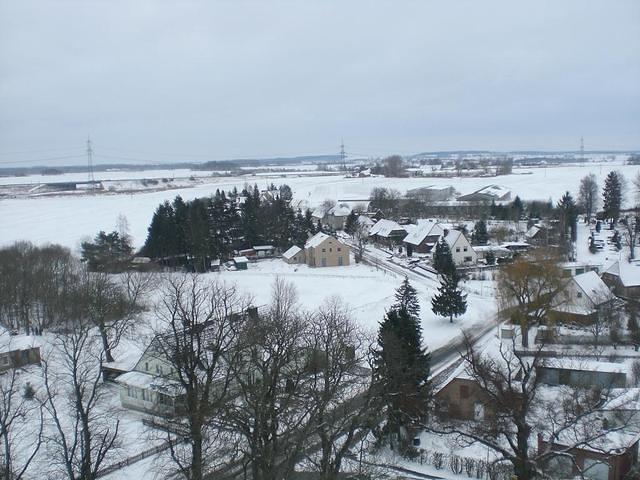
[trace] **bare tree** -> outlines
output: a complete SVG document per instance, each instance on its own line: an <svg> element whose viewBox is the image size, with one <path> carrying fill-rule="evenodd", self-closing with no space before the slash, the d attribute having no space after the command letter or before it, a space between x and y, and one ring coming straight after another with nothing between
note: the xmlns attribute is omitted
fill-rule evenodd
<svg viewBox="0 0 640 480"><path fill-rule="evenodd" d="M0 478L6 479L19 480L23 478L39 450L42 444L44 423L42 406L38 400L32 397L30 393L21 394L20 389L21 384L18 369L14 368L0 375L0 441L2 445L0 456L2 460L2 470L0 474ZM1 342L10 339L0 338Z"/></svg>
<svg viewBox="0 0 640 480"><path fill-rule="evenodd" d="M595 212L598 206L599 194L598 190L599 190L595 174L589 174L581 179L580 184L578 198L578 203L585 211L587 223L589 222L593 213Z"/></svg>
<svg viewBox="0 0 640 480"><path fill-rule="evenodd" d="M335 297L325 302L311 320L307 346L312 355L310 367L314 385L310 400L315 406L315 431L320 441L320 451L307 456L323 480L335 480L343 467L343 460L371 428L374 423L374 400L371 393L371 370L363 367L368 364L368 354L372 343L358 327L349 315L347 306Z"/></svg>
<svg viewBox="0 0 640 480"><path fill-rule="evenodd" d="M94 327L87 322L81 323L77 322L69 333L57 336L53 343L53 350L43 362L44 368L45 396L44 405L53 423L54 433L48 436L47 443L52 450L50 455L52 467L70 480L95 480L104 462L118 449L119 420L110 407L110 395L101 379L101 371L104 355Z"/></svg>
<svg viewBox="0 0 640 480"><path fill-rule="evenodd" d="M504 267L500 272L498 279L499 294L502 308L510 314L513 323L520 325L523 347L529 347L528 334L530 326L540 322L547 317L551 310L562 302L565 283L555 257L550 255L546 252L537 251L531 258L520 257L514 262Z"/></svg>
<svg viewBox="0 0 640 480"><path fill-rule="evenodd" d="M235 446L230 435L217 427L216 420L231 400L233 366L240 360L238 344L245 320L246 302L233 287L195 275L168 277L162 292L162 299L157 308L159 331L149 348L153 355L164 360L170 367L167 377L178 382L183 394L183 401L178 415L167 420L166 436L170 446L171 457L181 477L191 480L201 480L208 471L217 467L215 459L224 458L228 462Z"/></svg>
<svg viewBox="0 0 640 480"><path fill-rule="evenodd" d="M133 331L136 324L137 314L140 309L138 305L129 302L128 295L123 288L112 275L101 272L89 272L85 270L82 275L76 300L79 304L78 321L82 322L85 318L97 327L102 341L105 362L114 362L113 351L125 335Z"/></svg>
<svg viewBox="0 0 640 480"><path fill-rule="evenodd" d="M147 296L160 285L160 278L158 274L154 272L144 272L133 270L128 270L121 275L121 277L127 299L130 305L138 305L142 307L145 302Z"/></svg>
<svg viewBox="0 0 640 480"><path fill-rule="evenodd" d="M355 259L357 263L361 262L366 252L368 237L368 228L365 224L358 221L356 228L353 234L353 238L355 242Z"/></svg>
<svg viewBox="0 0 640 480"><path fill-rule="evenodd" d="M242 334L243 342L241 353L243 360L234 365L234 380L237 390L237 401L232 404L225 415L226 426L241 436L241 446L254 480L269 480L277 478L289 478L306 445L313 430L313 415L314 405L309 400L313 383L308 372L309 355L305 348L305 342L308 331L308 321L298 312L294 288L278 279L274 287L271 305L258 319L249 321Z"/></svg>

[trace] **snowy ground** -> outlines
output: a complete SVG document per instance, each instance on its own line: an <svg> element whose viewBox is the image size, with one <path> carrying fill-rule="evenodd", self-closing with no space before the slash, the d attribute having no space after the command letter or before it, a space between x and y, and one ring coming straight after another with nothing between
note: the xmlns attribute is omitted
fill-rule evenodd
<svg viewBox="0 0 640 480"><path fill-rule="evenodd" d="M461 193L468 193L490 184L498 184L506 187L524 199L557 200L567 189L576 196L580 179L589 173L595 173L601 185L608 171L617 169L629 180L640 170L638 166L622 166L618 163L613 164L515 169L512 175L488 178L399 178L395 179L374 177L364 178L345 178L334 176L320 176L308 175L286 179L276 175L263 176L219 177L208 177L204 183L191 188L175 189L165 191L133 194L119 194L71 197L21 198L0 200L0 244L6 244L18 240L28 240L38 243L55 242L75 249L82 237L93 236L100 230L110 230L114 228L118 214L124 214L128 218L135 246L143 245L152 215L158 204L179 194L186 200L211 195L217 188L228 190L234 187L241 188L247 183L257 183L262 189L272 182L277 184L288 183L294 191L294 200L302 206L315 207L325 199L344 200L348 199L363 200L368 198L372 188L381 186L397 189L403 193L409 189L429 185L453 185ZM114 178L115 173L123 173L123 179L133 172L100 172L107 177ZM160 177L170 176L171 171L159 171ZM185 176L196 173L186 170ZM60 181L61 177L54 176L54 181ZM174 171L174 176L180 176Z"/></svg>

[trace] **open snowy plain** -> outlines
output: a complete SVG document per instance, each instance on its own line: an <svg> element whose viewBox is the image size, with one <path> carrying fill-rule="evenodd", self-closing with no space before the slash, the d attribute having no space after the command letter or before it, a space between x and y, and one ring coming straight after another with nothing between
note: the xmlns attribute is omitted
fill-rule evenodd
<svg viewBox="0 0 640 480"><path fill-rule="evenodd" d="M241 189L244 185L257 183L261 189L273 182L277 185L287 183L293 190L295 199L301 206L314 208L325 199L342 200L365 200L375 186L393 188L403 193L410 189L430 185L453 185L462 195L491 184L502 185L524 199L557 200L567 189L576 197L581 177L594 172L601 186L608 171L618 170L629 180L640 170L638 166L621 165L618 161L608 163L540 168L518 168L511 175L495 177L445 178L382 178L378 177L352 178L307 175L286 177L277 175L226 177L206 177L201 184L193 187L132 194L112 194L57 196L6 199L0 200L0 244L7 244L19 240L28 240L37 243L59 243L76 250L82 238L95 235L99 230L113 230L118 216L123 213L128 219L135 246L139 247L143 245L151 218L156 207L162 202L180 195L186 200L211 195L218 189L230 190L234 187ZM129 179L132 174L146 177L144 172L126 172ZM182 170L174 176L188 176L190 171ZM172 171L159 171L156 175L169 176ZM16 177L15 183L27 181ZM113 176L116 172L106 172Z"/></svg>

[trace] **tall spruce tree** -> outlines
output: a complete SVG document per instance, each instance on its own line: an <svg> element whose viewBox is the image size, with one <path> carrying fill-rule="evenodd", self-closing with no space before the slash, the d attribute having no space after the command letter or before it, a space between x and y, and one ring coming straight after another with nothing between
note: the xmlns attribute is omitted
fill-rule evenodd
<svg viewBox="0 0 640 480"><path fill-rule="evenodd" d="M432 311L437 315L448 316L452 324L453 318L465 313L467 308L466 295L458 287L459 277L457 273L453 271L442 276L441 280L441 284L436 295L432 299Z"/></svg>
<svg viewBox="0 0 640 480"><path fill-rule="evenodd" d="M395 310L405 310L413 317L417 319L419 318L420 307L416 290L409 282L408 278L406 276L400 286L396 291L395 295L396 303L391 307Z"/></svg>
<svg viewBox="0 0 640 480"><path fill-rule="evenodd" d="M611 171L606 177L603 192L603 202L604 218L612 220L615 225L620 215L620 211L622 202L622 186L623 180L621 174L615 171Z"/></svg>
<svg viewBox="0 0 640 480"><path fill-rule="evenodd" d="M380 324L378 335L378 345L374 352L374 387L378 396L385 405L390 433L399 436L403 428L409 428L426 417L431 388L429 380L430 368L430 356L422 345L422 333L418 319L402 308L389 310Z"/></svg>
<svg viewBox="0 0 640 480"><path fill-rule="evenodd" d="M435 251L433 255L433 268L441 275L445 275L452 272L455 272L455 266L450 248L443 236L443 238L435 245Z"/></svg>

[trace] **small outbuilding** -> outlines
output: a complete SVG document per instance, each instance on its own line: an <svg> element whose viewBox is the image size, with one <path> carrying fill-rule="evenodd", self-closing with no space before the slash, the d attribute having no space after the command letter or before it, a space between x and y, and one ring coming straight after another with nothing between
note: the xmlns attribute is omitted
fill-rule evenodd
<svg viewBox="0 0 640 480"><path fill-rule="evenodd" d="M237 270L247 270L248 268L248 263L249 261L247 257L243 256L237 256L239 257L234 257L233 260L235 266Z"/></svg>
<svg viewBox="0 0 640 480"><path fill-rule="evenodd" d="M282 256L284 261L289 264L296 264L305 263L305 251L299 247L294 245L284 252Z"/></svg>

